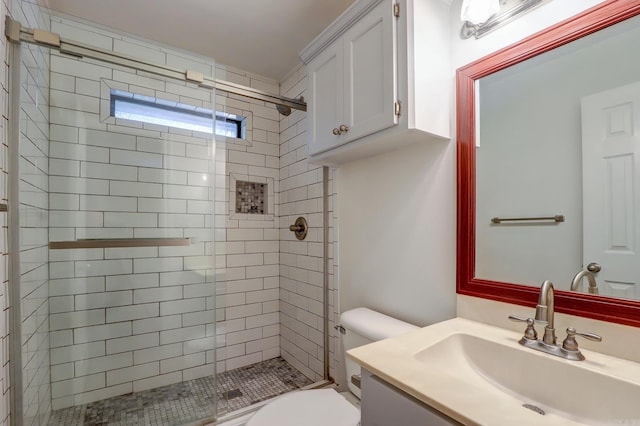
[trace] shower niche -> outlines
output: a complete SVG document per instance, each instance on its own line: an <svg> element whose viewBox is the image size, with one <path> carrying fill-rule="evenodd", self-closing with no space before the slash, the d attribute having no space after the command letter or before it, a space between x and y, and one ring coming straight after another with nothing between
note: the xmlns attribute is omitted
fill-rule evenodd
<svg viewBox="0 0 640 426"><path fill-rule="evenodd" d="M265 177L251 176L236 174L230 174L230 189L229 193L230 215L230 219L251 220L274 220L273 208L274 202L274 179Z"/></svg>

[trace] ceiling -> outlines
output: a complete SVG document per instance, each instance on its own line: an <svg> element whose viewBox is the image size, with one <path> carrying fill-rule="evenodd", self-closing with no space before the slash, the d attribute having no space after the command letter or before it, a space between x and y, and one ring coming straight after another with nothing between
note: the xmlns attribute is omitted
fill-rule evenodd
<svg viewBox="0 0 640 426"><path fill-rule="evenodd" d="M284 78L299 62L298 53L355 0L119 0L48 0L51 9L88 20L114 29L157 41L164 44L214 58L217 62L277 80Z"/></svg>

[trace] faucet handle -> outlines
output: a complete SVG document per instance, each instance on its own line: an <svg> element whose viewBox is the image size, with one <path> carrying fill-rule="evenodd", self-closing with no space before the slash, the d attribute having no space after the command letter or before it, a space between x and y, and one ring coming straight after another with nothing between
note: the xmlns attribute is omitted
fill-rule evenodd
<svg viewBox="0 0 640 426"><path fill-rule="evenodd" d="M602 337L596 334L592 333L587 333L577 332L574 327L570 327L566 329L567 336L563 342L563 347L565 350L576 351L578 350L578 344L574 336L580 336L585 338L589 340L600 342L602 341Z"/></svg>
<svg viewBox="0 0 640 426"><path fill-rule="evenodd" d="M513 321L520 322L524 322L528 325L524 333L524 339L529 340L537 340L538 336L536 331L534 327L535 322L533 318L526 318L514 315L509 315L509 319Z"/></svg>

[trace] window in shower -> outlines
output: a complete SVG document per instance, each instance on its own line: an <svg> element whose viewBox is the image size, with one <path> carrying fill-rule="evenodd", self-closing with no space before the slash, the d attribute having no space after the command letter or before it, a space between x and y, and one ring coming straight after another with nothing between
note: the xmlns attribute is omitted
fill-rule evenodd
<svg viewBox="0 0 640 426"><path fill-rule="evenodd" d="M212 133L211 123L213 114L212 110L158 98L112 89L110 98L111 106L111 116L124 119L206 133ZM215 135L239 139L246 139L246 118L242 116L219 111L215 111Z"/></svg>

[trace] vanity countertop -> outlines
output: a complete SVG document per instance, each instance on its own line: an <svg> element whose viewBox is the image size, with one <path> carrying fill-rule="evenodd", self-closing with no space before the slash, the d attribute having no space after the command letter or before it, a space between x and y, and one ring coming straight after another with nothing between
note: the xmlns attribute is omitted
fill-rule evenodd
<svg viewBox="0 0 640 426"><path fill-rule="evenodd" d="M347 354L370 372L415 398L464 424L471 425L577 425L640 422L640 408L636 408L640 395L640 364L590 351L583 350L586 361L570 361L530 349L519 345L520 333L461 318L456 318L350 350ZM591 389L586 392L601 391L608 385L607 390L620 395L609 395L606 401L591 402L576 394L577 390ZM590 417L588 405L607 407L621 398L625 400L617 407L610 408L614 414L602 413L602 408L591 408L601 419L594 419L566 413L577 412ZM543 416L522 406L529 403L546 410ZM472 356L465 355L464 351L473 351ZM621 414L619 406L625 408Z"/></svg>

